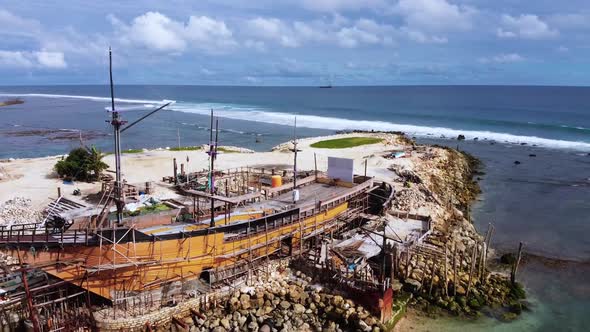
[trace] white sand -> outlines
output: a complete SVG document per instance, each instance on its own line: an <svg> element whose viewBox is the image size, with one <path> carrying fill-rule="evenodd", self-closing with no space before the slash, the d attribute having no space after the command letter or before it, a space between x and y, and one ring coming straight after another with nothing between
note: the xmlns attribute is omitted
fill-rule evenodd
<svg viewBox="0 0 590 332"><path fill-rule="evenodd" d="M79 188L84 196L100 191L100 183L93 184L77 182L73 185L64 185L62 180L55 177L52 170L53 166L62 157L49 157L45 158L21 159L0 163L4 175L0 181L0 203L17 196L31 199L35 207L42 209L53 198L57 197L57 187L61 187L63 195L71 199L74 188ZM302 170L314 170L314 153L316 153L318 169L326 171L327 166L327 157L332 156L355 159L355 174L364 174L364 160L368 157L367 175L380 179L391 181L395 175L386 168L393 163L404 164L412 163L410 159L389 160L382 157L385 151L404 147L397 144L396 136L380 134L342 134L328 137L335 138L358 136L375 136L387 138L383 143L373 144L344 149L321 149L311 148L310 144L328 138L322 137L303 139L299 141L298 168ZM157 191L162 191L163 185L161 181L162 177L173 175L173 158L177 158L178 163L186 163L186 157L190 159L187 170L192 171L206 169L208 164L208 156L203 150L195 151L181 151L153 150L136 154L124 154L122 158L123 178L132 184L139 184L148 181L155 181ZM216 168L221 169L260 165L293 165L293 154L289 152L272 151L274 152L240 153L230 153L220 154L216 162ZM114 155L105 156L104 161L114 169Z"/></svg>

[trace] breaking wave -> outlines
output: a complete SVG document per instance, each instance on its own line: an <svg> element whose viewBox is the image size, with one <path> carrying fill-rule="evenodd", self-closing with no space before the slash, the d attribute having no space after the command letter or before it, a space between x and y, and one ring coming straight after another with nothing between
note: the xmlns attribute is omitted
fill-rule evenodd
<svg viewBox="0 0 590 332"><path fill-rule="evenodd" d="M411 135L425 137L438 137L455 138L459 135L463 135L468 139L477 138L481 140L487 140L517 144L523 143L551 148L568 149L590 151L590 143L586 142L544 138L535 136L525 136L499 132L487 131L465 130L443 127L434 127L379 121L359 120L311 115L297 114L297 126L302 127L332 130L365 130L388 131L400 131ZM227 104L197 103L185 103L181 102L174 105L171 110L208 116L211 109L215 109L215 113L218 117L291 126L293 125L295 114L279 112L274 112L261 108Z"/></svg>
<svg viewBox="0 0 590 332"><path fill-rule="evenodd" d="M552 148L581 150L590 152L590 143L581 141L573 141L554 139L532 136L517 135L504 132L466 130L444 127L434 127L379 121L359 120L311 115L297 114L297 126L317 129L338 130L356 130L397 131L405 132L410 135L424 137L439 137L454 138L461 134L468 139L478 138L482 140L487 140L517 144L526 144ZM275 112L261 107L215 103L194 103L180 102L171 106L170 110L208 116L211 109L215 109L215 114L220 117L265 123L291 126L294 121L295 114L282 112ZM110 98L94 96L30 93L21 94L13 93L0 93L4 97L31 97L54 98L64 98L88 100L102 102L110 102ZM146 106L165 103L170 100L156 100L115 98L115 102L133 104L142 104ZM589 131L589 128L577 126L556 125L565 129L581 131ZM245 133L235 129L235 133ZM535 125L539 125L534 123L528 123Z"/></svg>

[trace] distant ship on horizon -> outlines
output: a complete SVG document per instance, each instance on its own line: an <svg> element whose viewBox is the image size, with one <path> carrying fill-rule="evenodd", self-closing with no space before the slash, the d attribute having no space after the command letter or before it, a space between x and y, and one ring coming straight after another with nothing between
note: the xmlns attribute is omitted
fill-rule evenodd
<svg viewBox="0 0 590 332"><path fill-rule="evenodd" d="M333 81L329 78L327 81L327 84L321 85L320 84L319 88L331 88L333 87L332 82Z"/></svg>

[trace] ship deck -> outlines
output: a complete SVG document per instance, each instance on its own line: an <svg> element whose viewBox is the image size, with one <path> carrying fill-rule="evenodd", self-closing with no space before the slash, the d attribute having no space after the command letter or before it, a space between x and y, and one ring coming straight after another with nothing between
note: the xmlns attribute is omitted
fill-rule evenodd
<svg viewBox="0 0 590 332"><path fill-rule="evenodd" d="M262 213L264 211L282 211L295 208L304 209L314 206L320 201L325 201L342 195L351 190L352 188L342 186L325 184L316 182L298 188L299 192L299 200L295 205L293 202L293 190L289 191L270 199L248 204L238 208L231 212L228 217L250 214ZM164 235L180 233L187 233L192 231L209 227L209 220L205 220L198 223L188 223L184 222L166 225L159 225L140 229L141 232L150 235L160 236ZM225 220L225 214L215 217L215 222ZM247 220L240 220L230 223L233 224L247 223Z"/></svg>
<svg viewBox="0 0 590 332"><path fill-rule="evenodd" d="M340 196L348 191L350 191L352 188L315 182L299 188L299 199L297 203L293 204L293 191L286 192L271 199L250 204L245 208L254 209L259 209L263 210L267 209L282 210L290 208L297 208L304 209L304 208L316 205L319 201L325 201Z"/></svg>

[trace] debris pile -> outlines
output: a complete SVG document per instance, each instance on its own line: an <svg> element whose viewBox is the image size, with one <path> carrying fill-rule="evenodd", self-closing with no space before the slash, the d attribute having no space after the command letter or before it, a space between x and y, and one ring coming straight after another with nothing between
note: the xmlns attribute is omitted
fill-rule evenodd
<svg viewBox="0 0 590 332"><path fill-rule="evenodd" d="M7 201L0 205L0 225L9 226L17 224L22 224L33 223L41 221L42 219L41 213L37 211L33 208L31 200L23 197L16 197Z"/></svg>

